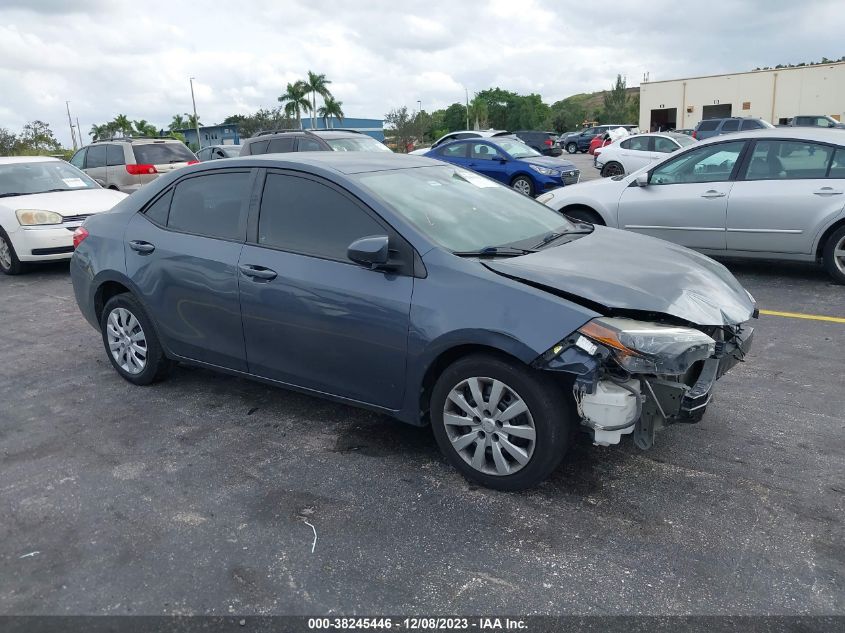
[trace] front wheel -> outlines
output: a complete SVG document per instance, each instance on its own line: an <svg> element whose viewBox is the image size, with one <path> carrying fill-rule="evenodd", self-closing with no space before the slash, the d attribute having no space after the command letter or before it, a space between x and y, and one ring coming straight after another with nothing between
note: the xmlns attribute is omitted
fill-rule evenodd
<svg viewBox="0 0 845 633"><path fill-rule="evenodd" d="M577 143L571 142L566 145L566 150L569 154L573 154L577 153L578 149Z"/></svg>
<svg viewBox="0 0 845 633"><path fill-rule="evenodd" d="M171 363L166 357L151 321L138 300L128 293L124 293L111 298L105 305L100 320L103 342L110 361L117 372L126 380L137 385L146 385L161 379L166 375Z"/></svg>
<svg viewBox="0 0 845 633"><path fill-rule="evenodd" d="M530 197L533 197L534 193L534 185L530 178L523 176L518 176L511 183L512 188L521 193Z"/></svg>
<svg viewBox="0 0 845 633"><path fill-rule="evenodd" d="M459 360L445 370L436 383L431 400L431 416L434 435L447 460L467 478L490 488L513 491L533 487L548 477L560 463L569 446L572 434L572 407L565 395L564 389L549 377L518 362L487 355L472 355Z"/></svg>
<svg viewBox="0 0 845 633"><path fill-rule="evenodd" d="M828 273L836 283L845 284L845 225L834 232L828 239L825 245L823 253L823 263Z"/></svg>
<svg viewBox="0 0 845 633"><path fill-rule="evenodd" d="M18 258L11 240L2 228L0 228L0 272L9 275L17 275L24 271L24 264Z"/></svg>

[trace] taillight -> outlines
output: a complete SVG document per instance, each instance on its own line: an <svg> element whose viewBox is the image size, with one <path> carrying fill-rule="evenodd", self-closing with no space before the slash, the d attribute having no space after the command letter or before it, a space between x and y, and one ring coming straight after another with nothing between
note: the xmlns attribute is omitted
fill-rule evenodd
<svg viewBox="0 0 845 633"><path fill-rule="evenodd" d="M553 141L550 139L546 139L545 141L545 145L550 147L553 145Z"/></svg>
<svg viewBox="0 0 845 633"><path fill-rule="evenodd" d="M73 246L75 250L78 246L89 236L89 231L82 226L78 226L75 230L73 234Z"/></svg>
<svg viewBox="0 0 845 633"><path fill-rule="evenodd" d="M158 172L155 166L151 164L126 164L126 171L131 175L139 175L154 174Z"/></svg>
<svg viewBox="0 0 845 633"><path fill-rule="evenodd" d="M691 137L695 139L696 137L697 139L696 135L696 131L693 131L691 135Z"/></svg>
<svg viewBox="0 0 845 633"><path fill-rule="evenodd" d="M191 160L193 161L188 161L187 164L188 165L198 164L201 161L195 160Z"/></svg>

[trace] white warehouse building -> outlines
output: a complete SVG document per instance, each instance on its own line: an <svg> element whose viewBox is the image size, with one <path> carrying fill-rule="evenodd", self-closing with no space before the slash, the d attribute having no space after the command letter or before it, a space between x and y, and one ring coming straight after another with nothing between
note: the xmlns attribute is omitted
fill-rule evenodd
<svg viewBox="0 0 845 633"><path fill-rule="evenodd" d="M775 124L782 124L795 115L829 115L838 120L845 120L845 61L825 64L764 70L672 80L644 82L640 85L640 103L639 124L640 130L693 128L702 119L733 116L742 117L758 117Z"/></svg>

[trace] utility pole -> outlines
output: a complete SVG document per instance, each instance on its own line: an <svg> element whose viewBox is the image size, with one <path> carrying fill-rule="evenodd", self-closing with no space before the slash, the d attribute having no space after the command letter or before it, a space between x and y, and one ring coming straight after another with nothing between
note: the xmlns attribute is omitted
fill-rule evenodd
<svg viewBox="0 0 845 633"><path fill-rule="evenodd" d="M421 100L417 100L418 106L418 112L422 112Z"/></svg>
<svg viewBox="0 0 845 633"><path fill-rule="evenodd" d="M469 130L469 109L468 94L468 90L465 86L466 108L466 127L465 129Z"/></svg>
<svg viewBox="0 0 845 633"><path fill-rule="evenodd" d="M193 83L194 77L190 77L189 82L190 80L191 93L193 109L195 128L196 133L197 137L197 141L198 149L201 149L202 147L199 129L197 112L194 94Z"/></svg>
<svg viewBox="0 0 845 633"><path fill-rule="evenodd" d="M78 148L76 138L74 131L74 127L72 121L69 108L69 101L66 101L66 105L69 125L72 139L73 149L75 152ZM81 143L81 136L80 141Z"/></svg>
<svg viewBox="0 0 845 633"><path fill-rule="evenodd" d="M80 147L84 145L82 138L82 134L81 129L79 122L78 117L76 117L76 124Z"/></svg>

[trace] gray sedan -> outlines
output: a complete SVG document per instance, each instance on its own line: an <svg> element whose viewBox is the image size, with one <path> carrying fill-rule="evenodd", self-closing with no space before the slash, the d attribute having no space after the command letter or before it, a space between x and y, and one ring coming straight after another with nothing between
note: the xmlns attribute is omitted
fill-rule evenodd
<svg viewBox="0 0 845 633"><path fill-rule="evenodd" d="M838 130L793 129L780 128L730 134L705 140L630 174L558 189L538 197L539 201L574 218L658 237L711 255L750 258L820 261L835 281L845 284L845 132Z"/></svg>
<svg viewBox="0 0 845 633"><path fill-rule="evenodd" d="M444 455L467 477L494 488L514 490L540 483L559 464L577 428L587 432L598 445L611 445L629 438L643 450L652 446L655 431L672 423L700 421L719 377L746 354L753 336L754 300L722 265L690 250L647 237L572 222L531 199L477 173L427 158L391 154L318 152L209 161L160 178L107 213L91 217L76 231L71 271L76 299L84 316L101 332L105 352L117 373L132 384L146 385L164 377L175 361L186 362L386 413L413 425L430 424Z"/></svg>

